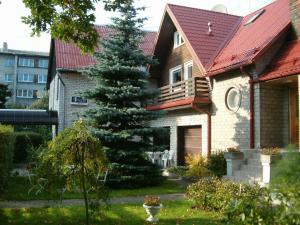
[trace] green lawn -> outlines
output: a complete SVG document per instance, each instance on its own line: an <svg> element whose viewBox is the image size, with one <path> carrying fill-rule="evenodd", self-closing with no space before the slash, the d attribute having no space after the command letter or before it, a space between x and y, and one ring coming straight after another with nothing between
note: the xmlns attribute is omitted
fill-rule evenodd
<svg viewBox="0 0 300 225"><path fill-rule="evenodd" d="M57 207L55 208L29 209L0 209L0 217L1 225L40 225L44 224L67 225L84 225L84 207L67 207L61 208ZM189 203L186 201L176 201L172 202L163 202L164 206L158 217L161 221L157 225L212 225L221 224L221 215L214 213L205 212L191 209ZM147 217L145 212L141 205L133 204L128 205L113 205L107 212L106 210L102 219L98 218L91 224L95 225L97 224L110 225L142 225L146 224L145 219Z"/></svg>
<svg viewBox="0 0 300 225"><path fill-rule="evenodd" d="M13 177L10 182L8 186L3 193L0 193L0 200L17 200L21 201L26 200L46 200L54 198L46 193L42 193L38 195L34 193L27 194L31 186L27 178L21 177ZM111 190L110 197L117 197L138 196L150 195L161 194L168 194L185 192L185 189L181 187L174 181L165 180L161 185L154 187L143 188L137 189L129 189ZM66 192L63 197L65 199L75 199L82 198L82 194L77 192Z"/></svg>

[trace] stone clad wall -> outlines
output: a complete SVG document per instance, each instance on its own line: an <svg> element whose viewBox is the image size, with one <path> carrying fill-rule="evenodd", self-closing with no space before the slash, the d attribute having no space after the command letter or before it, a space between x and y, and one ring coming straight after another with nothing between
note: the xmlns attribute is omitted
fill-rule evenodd
<svg viewBox="0 0 300 225"><path fill-rule="evenodd" d="M249 77L242 74L239 69L216 77L212 79L211 83L212 85L212 103L213 101L212 110L212 135L212 151L217 150L223 150L229 147L233 147L238 146L242 149L248 149L250 144L250 118L249 95ZM240 90L242 98L240 107L237 112L233 112L228 109L225 102L225 98L227 91L232 87L236 87Z"/></svg>

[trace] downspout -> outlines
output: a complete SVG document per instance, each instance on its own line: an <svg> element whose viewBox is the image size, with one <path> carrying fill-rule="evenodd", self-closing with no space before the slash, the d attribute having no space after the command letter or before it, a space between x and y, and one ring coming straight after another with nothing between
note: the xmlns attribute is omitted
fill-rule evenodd
<svg viewBox="0 0 300 225"><path fill-rule="evenodd" d="M255 83L252 76L241 66L240 68L241 72L249 77L249 101L250 107L249 105L250 111L250 145L250 149L254 149L254 137L255 133L254 128L254 83Z"/></svg>
<svg viewBox="0 0 300 225"><path fill-rule="evenodd" d="M209 110L205 110L200 108L194 103L191 104L191 105L193 109L201 113L201 114L203 113L207 115L207 156L210 156L211 154L211 112L210 114Z"/></svg>

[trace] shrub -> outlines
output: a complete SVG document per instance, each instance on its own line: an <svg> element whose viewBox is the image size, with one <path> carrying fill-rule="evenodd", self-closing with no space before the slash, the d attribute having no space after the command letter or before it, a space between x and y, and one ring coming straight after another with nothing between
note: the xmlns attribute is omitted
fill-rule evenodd
<svg viewBox="0 0 300 225"><path fill-rule="evenodd" d="M258 187L244 184L238 184L228 180L222 180L218 178L214 177L212 178L202 179L195 183L190 185L187 189L187 196L189 200L193 203L194 207L206 210L224 211L232 200L233 199L237 199L242 198L245 196L252 196L250 195L256 196L259 192L257 191Z"/></svg>
<svg viewBox="0 0 300 225"><path fill-rule="evenodd" d="M207 165L207 169L211 172L211 174L218 177L223 177L221 176L226 175L226 169L227 165L226 161L224 157L224 153L222 152L218 152L214 154L213 154L208 157Z"/></svg>
<svg viewBox="0 0 300 225"><path fill-rule="evenodd" d="M23 163L28 161L28 153L31 149L36 148L37 148L44 143L44 139L43 136L37 133L31 132L17 132L13 135L15 136L14 155L14 162L17 163Z"/></svg>
<svg viewBox="0 0 300 225"><path fill-rule="evenodd" d="M233 152L233 153L237 152L241 152L241 151L239 147L229 147L228 149L227 147L227 152Z"/></svg>
<svg viewBox="0 0 300 225"><path fill-rule="evenodd" d="M13 128L9 126L6 126L0 125L0 190L3 190L7 182L11 168L12 168L13 154L14 139L13 132Z"/></svg>
<svg viewBox="0 0 300 225"><path fill-rule="evenodd" d="M171 173L172 173L180 177L185 177L187 173L188 168L184 166L176 166L168 168L168 172Z"/></svg>
<svg viewBox="0 0 300 225"><path fill-rule="evenodd" d="M200 155L194 155L190 154L186 156L186 161L188 169L187 172L187 176L191 177L195 179L203 178L209 174L209 172L207 168L207 159L203 157Z"/></svg>

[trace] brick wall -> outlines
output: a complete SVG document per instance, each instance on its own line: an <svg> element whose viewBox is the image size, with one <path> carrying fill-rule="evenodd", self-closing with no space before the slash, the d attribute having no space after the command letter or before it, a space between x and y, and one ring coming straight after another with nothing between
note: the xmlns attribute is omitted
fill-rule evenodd
<svg viewBox="0 0 300 225"><path fill-rule="evenodd" d="M260 135L260 146L271 146L284 147L288 144L289 134L288 117L289 119L288 112L288 89L281 86L270 86L266 84L261 84L260 93L261 104L260 108L261 112L260 118L261 120Z"/></svg>
<svg viewBox="0 0 300 225"><path fill-rule="evenodd" d="M151 126L156 127L170 127L170 150L174 150L176 155L175 154L175 158L177 158L177 151L178 147L177 144L178 127L187 126L199 126L199 124L202 128L202 155L206 156L208 151L207 146L207 116L204 114L200 114L197 112L193 110L184 110L186 111L169 112L168 114L161 118L157 120L151 122Z"/></svg>
<svg viewBox="0 0 300 225"><path fill-rule="evenodd" d="M249 148L250 126L249 87L249 77L242 75L240 71L237 70L212 79L212 103L213 101L212 110L212 150L223 150L229 147L239 146L241 148ZM235 112L230 111L227 107L225 101L225 97L228 90L233 87L239 88L241 95L241 104L239 109Z"/></svg>
<svg viewBox="0 0 300 225"><path fill-rule="evenodd" d="M300 0L290 0L290 3L291 17L294 31L298 38L299 36L300 38Z"/></svg>

